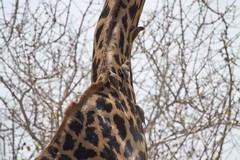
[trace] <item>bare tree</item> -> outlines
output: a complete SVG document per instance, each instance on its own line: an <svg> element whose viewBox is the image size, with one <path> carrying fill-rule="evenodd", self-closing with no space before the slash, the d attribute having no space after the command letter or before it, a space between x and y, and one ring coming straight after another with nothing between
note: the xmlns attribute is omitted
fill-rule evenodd
<svg viewBox="0 0 240 160"><path fill-rule="evenodd" d="M147 122L145 130L148 143L149 155L149 159L233 159L234 156L240 155L240 138L238 134L240 127L239 122L240 118L239 113L240 106L239 99L240 79L239 74L240 68L239 41L240 43L239 20L240 11L237 7L236 1L222 1L218 0L209 2L205 0L195 1L168 0L157 5L156 9L148 13L144 22L145 28L144 36L139 39L136 52L146 53L141 59L146 59L145 63L139 62L136 68L139 72L135 82L138 87L138 93L143 95L141 101L142 105L145 109ZM139 54L134 54L134 57L138 58ZM139 64L143 64L141 68L139 70Z"/></svg>
<svg viewBox="0 0 240 160"><path fill-rule="evenodd" d="M145 112L146 123L145 128L149 159L210 159L214 160L232 158L240 154L240 138L238 133L240 129L240 98L240 87L240 53L240 30L240 10L236 0L225 1L221 0L208 1L204 0L183 1L179 0L167 0L163 1L146 2L140 25L145 26L145 31L138 36L133 51L133 72L137 101ZM0 159L32 159L54 134L61 121L63 111L69 102L77 97L90 81L89 73L91 64L93 32L104 1L77 1L73 0L65 1L24 1L17 0L13 1L0 0L0 101L0 155Z"/></svg>
<svg viewBox="0 0 240 160"><path fill-rule="evenodd" d="M69 101L74 99L89 81L89 75L91 55L92 41L89 37L89 33L93 32L95 23L97 22L91 19L100 12L95 9L100 4L92 1L81 2L81 9L72 0L66 1L62 1L40 2L36 4L35 1L21 1L9 2L1 0L0 43L1 43L0 68L0 85L2 89L0 96L0 101L1 126L0 130L2 154L4 159L31 159L49 140L59 126L64 108ZM73 17L72 14L77 14L77 17Z"/></svg>

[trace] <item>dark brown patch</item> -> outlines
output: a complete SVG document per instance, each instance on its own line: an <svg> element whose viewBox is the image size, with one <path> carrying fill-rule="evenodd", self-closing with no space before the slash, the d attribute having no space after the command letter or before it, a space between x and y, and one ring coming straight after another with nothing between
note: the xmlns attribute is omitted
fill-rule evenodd
<svg viewBox="0 0 240 160"><path fill-rule="evenodd" d="M108 4L106 4L101 14L99 19L105 18L109 15L110 7L109 9Z"/></svg>
<svg viewBox="0 0 240 160"><path fill-rule="evenodd" d="M113 117L114 122L116 125L119 133L118 134L121 138L123 141L126 137L126 133L127 134L126 130L125 123L124 119L117 114L116 113Z"/></svg>
<svg viewBox="0 0 240 160"><path fill-rule="evenodd" d="M124 154L125 158L127 158L132 155L132 150L133 152L132 144L131 146L130 140L128 140L124 148Z"/></svg>
<svg viewBox="0 0 240 160"><path fill-rule="evenodd" d="M138 157L135 159L140 160L146 160L147 158L146 154L144 152L140 151L138 154Z"/></svg>
<svg viewBox="0 0 240 160"><path fill-rule="evenodd" d="M60 155L62 156L58 159L61 160L70 160L72 159L68 156L63 154L64 155Z"/></svg>
<svg viewBox="0 0 240 160"><path fill-rule="evenodd" d="M58 149L56 147L50 146L48 148L48 152L51 154L52 158L55 158L58 152Z"/></svg>
<svg viewBox="0 0 240 160"><path fill-rule="evenodd" d="M100 155L102 158L110 160L114 160L117 159L117 156L113 151L111 147L108 147L104 146L104 148Z"/></svg>
<svg viewBox="0 0 240 160"><path fill-rule="evenodd" d="M80 143L77 150L74 152L74 156L77 157L75 158L80 160L81 159L85 159L92 158L96 156L97 156L97 154L94 150L85 148L86 147L83 147L81 143Z"/></svg>
<svg viewBox="0 0 240 160"><path fill-rule="evenodd" d="M99 26L96 32L95 38L96 40L96 44L98 44L99 38L102 32L104 24L100 25L102 26Z"/></svg>
<svg viewBox="0 0 240 160"><path fill-rule="evenodd" d="M95 128L93 127L88 127L86 130L86 135L85 140L89 141L91 143L96 146L98 146L99 139L97 134L94 132Z"/></svg>
<svg viewBox="0 0 240 160"><path fill-rule="evenodd" d="M112 104L105 102L107 101L103 98L98 98L96 102L96 105L97 109L98 109L102 111L104 111L110 113L112 110Z"/></svg>
<svg viewBox="0 0 240 160"><path fill-rule="evenodd" d="M83 125L76 120L72 120L71 123L70 122L68 126L70 130L74 131L77 136L78 136L83 128Z"/></svg>
<svg viewBox="0 0 240 160"><path fill-rule="evenodd" d="M73 136L68 133L66 131L65 134L66 132L65 139L63 146L63 150L72 150L76 141L77 140L75 140L71 137Z"/></svg>
<svg viewBox="0 0 240 160"><path fill-rule="evenodd" d="M122 24L125 30L126 33L128 25L127 20L127 13L126 15L122 17Z"/></svg>
<svg viewBox="0 0 240 160"><path fill-rule="evenodd" d="M123 52L124 47L123 49L124 45L125 40L123 31L121 29L119 41L119 45L121 52L122 54Z"/></svg>
<svg viewBox="0 0 240 160"><path fill-rule="evenodd" d="M87 121L86 125L90 125L94 123L94 113L96 112L92 111L88 111L87 114Z"/></svg>
<svg viewBox="0 0 240 160"><path fill-rule="evenodd" d="M134 5L133 5L129 8L129 12L131 19L135 19L134 18L137 12L138 8L138 6L136 2L135 1Z"/></svg>
<svg viewBox="0 0 240 160"><path fill-rule="evenodd" d="M140 133L140 132L134 124L133 120L134 119L130 118L129 123L130 127L129 125L130 129L130 132L132 136L133 137L135 142L139 142L138 141L142 142L143 140L143 138L141 134Z"/></svg>

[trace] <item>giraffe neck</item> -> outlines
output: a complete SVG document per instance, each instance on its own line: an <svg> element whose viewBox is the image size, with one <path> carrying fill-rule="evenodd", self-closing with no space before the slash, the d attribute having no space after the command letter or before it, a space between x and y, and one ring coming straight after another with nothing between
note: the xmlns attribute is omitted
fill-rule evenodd
<svg viewBox="0 0 240 160"><path fill-rule="evenodd" d="M117 75L117 79L121 82L122 78L119 71L120 71L122 65L127 61L129 61L128 65L130 74L129 80L127 82L124 87L125 91L123 92L128 92L128 96L135 102L135 96L133 90L132 80L131 59L131 54L132 42L140 30L135 30L137 26L143 7L145 0L132 0L128 2L125 0L106 0L105 4L96 27L93 53L92 74L92 82L96 82L97 79L101 73L106 72L111 72Z"/></svg>

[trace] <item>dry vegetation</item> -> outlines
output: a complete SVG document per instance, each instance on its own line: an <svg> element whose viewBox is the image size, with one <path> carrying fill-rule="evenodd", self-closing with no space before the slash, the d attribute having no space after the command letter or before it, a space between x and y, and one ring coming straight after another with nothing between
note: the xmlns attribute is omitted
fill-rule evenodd
<svg viewBox="0 0 240 160"><path fill-rule="evenodd" d="M204 0L183 1L178 0L155 1L154 6L144 8L140 24L146 28L137 38L133 51L133 70L135 90L138 103L145 111L146 125L144 125L148 144L149 159L203 159L216 160L234 158L240 155L240 97L240 9L236 0L225 1L221 0L208 1ZM90 82L90 71L92 51L92 45L94 28L101 10L103 1L77 1L73 0L67 1L40 1L0 0L0 129L0 156L0 160L11 159L32 159L53 135L60 123L63 111L69 102L77 97Z"/></svg>

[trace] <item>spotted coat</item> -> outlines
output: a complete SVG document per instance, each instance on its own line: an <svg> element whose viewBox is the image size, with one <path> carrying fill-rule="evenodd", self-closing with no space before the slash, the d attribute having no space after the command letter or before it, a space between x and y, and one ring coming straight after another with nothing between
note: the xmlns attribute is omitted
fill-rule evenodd
<svg viewBox="0 0 240 160"><path fill-rule="evenodd" d="M132 44L134 39L142 28L137 26L144 4L144 0L106 0L105 4L97 24L94 36L94 44L91 81L92 83L83 93L78 102L72 102L66 109L63 120L55 135L52 139L37 157L36 160L50 160L54 159L65 160L80 160L89 159L94 160L105 159L114 160L131 159L143 160L147 159L147 154L146 143L142 126L143 118L142 110L137 107L133 87L131 65L131 52Z"/></svg>

